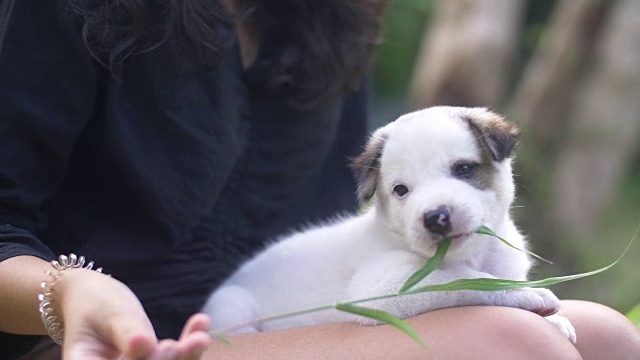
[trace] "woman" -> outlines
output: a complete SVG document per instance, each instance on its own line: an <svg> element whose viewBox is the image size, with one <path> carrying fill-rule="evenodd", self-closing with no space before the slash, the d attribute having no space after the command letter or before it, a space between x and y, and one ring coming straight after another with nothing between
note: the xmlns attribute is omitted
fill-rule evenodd
<svg viewBox="0 0 640 360"><path fill-rule="evenodd" d="M365 131L366 90L362 85L378 35L382 0L302 0L246 1L176 0L154 1L126 0L101 1L87 0L2 0L0 37L0 286L6 294L0 298L0 328L4 354L34 358L54 355L60 349L41 336L47 333L38 313L38 284L44 280L53 288L51 312L64 327L63 357L72 359L128 357L138 359L246 358L357 357L416 356L424 351L388 327L363 328L350 324L334 324L291 331L233 337L233 347L210 341L206 332L212 319L196 313L210 291L267 239L291 227L355 207L352 181L343 160L356 153ZM411 320L436 353L467 358L478 351L520 358L566 358L599 354L597 346L617 340L608 328L629 339L616 348L630 352L639 346L631 327L612 310L588 303L566 303L565 313L578 328L579 343L576 349L537 316L513 308L462 308L432 312ZM53 268L47 261L68 253L80 254L102 266L111 277L86 269L63 270L54 283L44 272ZM591 327L604 316L608 322Z"/></svg>

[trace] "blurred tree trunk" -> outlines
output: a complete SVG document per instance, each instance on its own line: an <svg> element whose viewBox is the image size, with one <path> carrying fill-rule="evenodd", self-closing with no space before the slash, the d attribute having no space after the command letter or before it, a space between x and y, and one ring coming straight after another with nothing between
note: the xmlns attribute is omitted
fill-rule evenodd
<svg viewBox="0 0 640 360"><path fill-rule="evenodd" d="M554 215L561 225L574 231L584 232L592 230L603 211L610 204L610 200L630 164L639 150L640 120L640 20L640 0L618 0L604 25L593 55L592 69L578 88L573 110L570 115L570 129L555 169L553 182L554 186Z"/></svg>
<svg viewBox="0 0 640 360"><path fill-rule="evenodd" d="M570 108L575 89L585 69L585 65L591 61L590 54L596 41L596 37L608 8L616 0L564 0L559 2L546 29L538 47L529 62L517 87L509 108L509 113L517 117L518 122L527 128L528 135L540 145L553 146L563 139L567 112Z"/></svg>
<svg viewBox="0 0 640 360"><path fill-rule="evenodd" d="M518 34L525 6L525 0L448 0L440 2L433 21L425 33L414 72L410 95L410 108L415 109L433 105L498 106L503 98L517 47Z"/></svg>
<svg viewBox="0 0 640 360"><path fill-rule="evenodd" d="M516 169L523 176L517 180L528 192L521 192L520 200L526 205L527 212L523 222L545 249L560 250L559 245L555 240L564 230L563 222L556 218L558 211L552 208L558 203L553 200L555 184L552 174L557 159L564 150L571 121L573 105L580 102L577 88L581 85L586 73L592 70L593 52L600 35L603 24L616 0L562 0L557 3L547 26L518 83L513 97L506 107L508 115L523 127L523 143ZM579 182L573 185L582 190Z"/></svg>

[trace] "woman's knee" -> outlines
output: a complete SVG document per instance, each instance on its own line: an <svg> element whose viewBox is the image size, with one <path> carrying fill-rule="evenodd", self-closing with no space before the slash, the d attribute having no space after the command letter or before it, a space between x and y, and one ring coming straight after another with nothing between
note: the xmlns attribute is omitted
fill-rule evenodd
<svg viewBox="0 0 640 360"><path fill-rule="evenodd" d="M604 305L585 301L573 301L562 301L561 314L569 318L576 329L578 340L576 346L584 359L637 359L640 355L640 330L620 313Z"/></svg>
<svg viewBox="0 0 640 360"><path fill-rule="evenodd" d="M433 337L436 352L444 351L442 358L461 358L514 359L580 359L579 353L570 341L552 324L536 314L519 309L500 307L468 307L462 308L447 309L432 313L433 318L429 319L425 317L424 321L441 326L440 333L426 330L425 341L429 344L429 332Z"/></svg>

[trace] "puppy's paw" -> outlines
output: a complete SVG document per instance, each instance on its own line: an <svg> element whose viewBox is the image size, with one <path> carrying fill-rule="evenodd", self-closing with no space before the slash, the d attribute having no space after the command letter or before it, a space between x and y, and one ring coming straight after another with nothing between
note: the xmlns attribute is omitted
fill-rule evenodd
<svg viewBox="0 0 640 360"><path fill-rule="evenodd" d="M543 306L539 308L535 309L530 309L530 311L534 312L544 317L554 314L559 311L560 307L560 301L553 292L547 289L541 288L531 288L531 290L537 294L543 301Z"/></svg>
<svg viewBox="0 0 640 360"><path fill-rule="evenodd" d="M523 289L509 290L499 293L498 297L495 300L497 305L519 308L533 312L543 316L548 316L556 313L559 309L560 303L557 297L548 289L536 288L521 288Z"/></svg>
<svg viewBox="0 0 640 360"><path fill-rule="evenodd" d="M562 316L557 314L553 314L545 317L546 321L547 320L556 326L562 334L566 336L572 343L577 343L577 338L576 334L575 329L568 319Z"/></svg>

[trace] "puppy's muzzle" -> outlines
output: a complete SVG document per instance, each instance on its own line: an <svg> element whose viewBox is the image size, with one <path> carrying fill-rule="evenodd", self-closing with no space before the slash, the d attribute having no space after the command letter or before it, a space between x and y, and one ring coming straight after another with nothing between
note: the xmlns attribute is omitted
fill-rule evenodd
<svg viewBox="0 0 640 360"><path fill-rule="evenodd" d="M437 235L444 236L448 235L452 231L451 218L449 210L443 206L441 206L434 210L429 211L424 214L423 219L424 227L431 233Z"/></svg>

